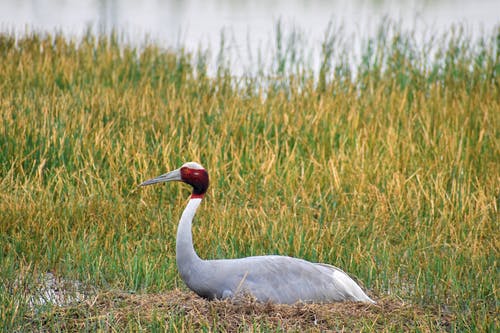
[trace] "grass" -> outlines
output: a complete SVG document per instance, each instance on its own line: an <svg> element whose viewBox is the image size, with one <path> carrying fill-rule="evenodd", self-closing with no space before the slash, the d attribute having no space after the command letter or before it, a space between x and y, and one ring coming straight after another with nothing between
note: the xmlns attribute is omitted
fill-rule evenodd
<svg viewBox="0 0 500 333"><path fill-rule="evenodd" d="M268 303L264 304L247 299L238 302L218 301L209 302L193 294L177 290L173 290L166 293L134 295L116 292L101 293L89 302L80 303L70 308L57 307L27 321L25 328L43 328L48 326L56 330L70 331L93 330L108 330L112 327L119 327L123 330L137 331L138 327L150 331L180 330L201 331L250 331L254 330L291 331L305 330L309 331L340 330L347 328L351 330L383 330L392 325L408 330L430 330L434 328L447 328L450 324L450 317L433 315L409 304L400 304L386 298L379 300L377 307L359 303L309 304L281 305Z"/></svg>
<svg viewBox="0 0 500 333"><path fill-rule="evenodd" d="M202 330L209 331L351 330L494 331L498 329L500 162L500 30L474 41L460 28L419 46L411 33L386 24L375 38L365 42L360 62L350 63L348 50L331 31L325 34L322 62L318 74L300 58L300 45L278 28L275 62L268 68L260 68L254 76L234 77L219 51L219 68L214 76L207 75L207 52L164 51L152 44L138 50L121 45L115 36L68 41L60 36L33 35L17 39L7 34L0 35L0 259L0 324L3 331L24 330ZM193 236L200 257L219 258L278 253L334 264L356 276L380 305L369 307L353 304L279 306L253 303L206 302L187 291L175 268L175 230L190 189L178 184L137 190L139 182L170 170L189 160L200 161L210 172L211 186L194 225ZM30 304L28 294L40 289L40 277L49 272L62 279L80 281L94 290L85 301L60 305Z"/></svg>

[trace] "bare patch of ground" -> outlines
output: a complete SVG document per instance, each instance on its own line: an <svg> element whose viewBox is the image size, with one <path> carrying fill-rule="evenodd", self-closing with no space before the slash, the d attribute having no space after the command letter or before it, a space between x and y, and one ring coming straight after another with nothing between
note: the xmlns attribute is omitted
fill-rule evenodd
<svg viewBox="0 0 500 333"><path fill-rule="evenodd" d="M77 331L92 328L102 328L113 331L128 328L144 327L152 323L159 323L164 328L175 328L183 330L194 330L223 331L227 332L264 330L305 331L349 331L374 330L379 331L395 329L410 331L417 329L425 331L448 330L452 317L431 309L424 309L389 298L377 299L376 305L350 302L323 304L306 304L284 305L257 302L250 298L241 299L237 301L222 300L208 301L191 292L174 290L159 294L131 294L120 292L111 292L99 293L78 304L54 307L51 313L44 318L27 318L39 327L53 327L54 321L63 322L57 327L67 330Z"/></svg>

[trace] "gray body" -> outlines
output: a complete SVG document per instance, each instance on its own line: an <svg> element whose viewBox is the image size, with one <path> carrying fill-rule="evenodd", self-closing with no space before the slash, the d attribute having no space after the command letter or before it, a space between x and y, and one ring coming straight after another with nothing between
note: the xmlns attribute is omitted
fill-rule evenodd
<svg viewBox="0 0 500 333"><path fill-rule="evenodd" d="M331 265L310 262L300 259L284 256L257 256L238 259L204 260L200 259L193 248L191 229L191 224L195 213L202 199L190 199L180 221L177 234L176 255L177 263L180 274L187 286L201 296L211 299L231 298L241 294L250 294L259 301L291 304L299 301L306 302L358 301L374 303L350 277L343 271Z"/></svg>
<svg viewBox="0 0 500 333"><path fill-rule="evenodd" d="M208 187L209 181L207 171L199 163L189 162L178 169L144 182L140 186L172 181L182 181L192 186L193 190L190 200L181 217L177 231L176 252L176 261L181 277L188 287L199 295L211 299L233 298L242 295L249 294L259 301L291 304L297 302L317 302L356 301L374 303L350 277L343 271L331 265L310 262L300 259L283 256L259 256L237 259L211 260L203 260L198 257L193 246L191 226L194 216Z"/></svg>

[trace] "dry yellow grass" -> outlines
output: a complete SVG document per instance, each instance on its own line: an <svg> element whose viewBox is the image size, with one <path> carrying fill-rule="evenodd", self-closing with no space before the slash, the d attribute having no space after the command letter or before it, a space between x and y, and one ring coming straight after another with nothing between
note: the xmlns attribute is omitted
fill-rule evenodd
<svg viewBox="0 0 500 333"><path fill-rule="evenodd" d="M173 331L204 324L160 304L169 291L182 286L175 267L175 228L189 192L182 186L159 187L146 191L136 189L138 183L194 159L202 163L210 172L211 184L193 230L197 252L206 259L276 253L335 264L356 276L385 304L395 304L396 315L379 308L369 309L366 316L348 317L348 311L358 311L357 305L333 305L313 314L334 311L341 321L324 320L321 327L335 330L382 328L385 322L388 330L418 328L426 332L441 328L442 312L452 329L485 331L498 329L498 246L500 182L500 108L497 33L472 46L466 36L449 36L433 60L419 59L412 50L410 37L374 42L376 48L359 67L355 78L336 69L325 69L320 86L308 74L272 75L253 79L233 78L226 69L211 79L190 55L162 51L153 45L139 51L120 46L114 39L88 37L78 42L67 42L62 38L33 36L17 40L0 35L0 212L1 285L0 294L0 320L7 331L35 323L42 329L56 329L56 319L69 326L87 324L92 331L117 295L109 290L138 291L140 296L123 296L125 310L151 297L152 311L125 311L128 322L115 324L134 330L152 325ZM106 300L97 310L84 304L68 308L43 308L33 314L14 285L17 278L24 285L33 285L37 275L47 272L93 285ZM251 305L260 310L249 322L255 330L275 330L278 325L273 318L287 315L276 305L273 314L265 318L266 305ZM185 302L201 302L205 312L234 311L238 321L238 306L190 299ZM206 316L208 330L215 330L210 316ZM232 328L233 323L222 320L220 328ZM173 315L173 322L160 319ZM305 321L300 330L309 329Z"/></svg>
<svg viewBox="0 0 500 333"><path fill-rule="evenodd" d="M150 323L157 323L159 327L168 327L176 325L179 317L183 318L183 325L178 329L189 331L212 331L225 332L252 331L257 328L273 331L297 332L301 331L310 332L341 331L347 330L389 332L396 326L408 331L420 330L425 332L448 331L453 317L448 313L439 312L387 298L380 299L377 305L369 305L361 303L306 304L284 305L256 302L250 298L245 298L234 301L207 301L191 292L173 290L159 294L141 294L137 295L120 292L108 292L96 295L83 302L74 305L55 308L40 317L31 313L27 314L25 330L36 329L39 325L53 327L67 331L80 331L88 329L89 325L104 330L129 330L135 327L130 325L132 317L147 330L151 328Z"/></svg>

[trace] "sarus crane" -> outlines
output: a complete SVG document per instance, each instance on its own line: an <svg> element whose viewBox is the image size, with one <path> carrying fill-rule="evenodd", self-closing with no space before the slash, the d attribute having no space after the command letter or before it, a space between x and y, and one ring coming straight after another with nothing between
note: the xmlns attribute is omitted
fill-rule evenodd
<svg viewBox="0 0 500 333"><path fill-rule="evenodd" d="M178 181L191 185L193 189L188 203L181 216L177 231L176 248L176 260L180 276L189 288L199 295L210 300L215 299L235 298L240 295L250 295L258 301L288 304L299 302L313 302L324 303L329 302L352 301L375 303L371 298L367 296L356 282L340 269L331 265L320 263L313 263L293 257L275 255L257 256L235 259L203 260L197 255L193 246L192 235L192 222L195 214L209 186L209 177L207 171L199 164L195 162L189 162L184 164L178 169L143 182L138 186L144 186L163 182Z"/></svg>

